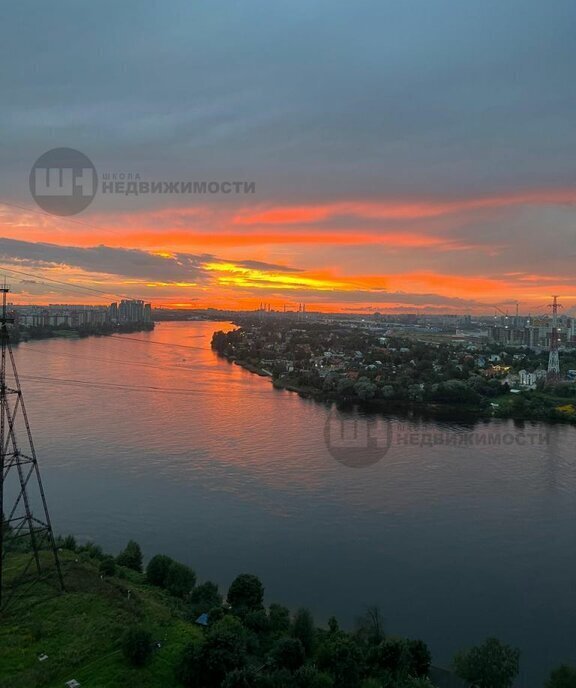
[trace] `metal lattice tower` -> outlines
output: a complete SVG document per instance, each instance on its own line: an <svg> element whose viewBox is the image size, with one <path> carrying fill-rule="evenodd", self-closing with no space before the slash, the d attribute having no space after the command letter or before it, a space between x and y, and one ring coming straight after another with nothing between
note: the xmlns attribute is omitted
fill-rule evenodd
<svg viewBox="0 0 576 688"><path fill-rule="evenodd" d="M52 557L60 590L64 589L62 574L27 414L9 336L8 324L15 321L7 314L7 294L10 290L4 285L0 290L2 294L2 309L0 313L0 552L0 610L5 609L22 584L33 584L50 570L44 566L46 550ZM6 553L10 548L25 552L22 556L23 564L15 575L5 567Z"/></svg>
<svg viewBox="0 0 576 688"><path fill-rule="evenodd" d="M554 381L560 376L560 368L558 346L558 308L561 307L558 303L558 296L553 296L553 302L550 306L552 310L552 326L550 338L550 342L548 368L548 379Z"/></svg>

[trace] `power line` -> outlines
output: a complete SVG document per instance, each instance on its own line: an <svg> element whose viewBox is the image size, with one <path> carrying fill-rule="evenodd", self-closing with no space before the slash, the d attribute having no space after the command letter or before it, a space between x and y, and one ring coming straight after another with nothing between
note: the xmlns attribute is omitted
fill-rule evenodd
<svg viewBox="0 0 576 688"><path fill-rule="evenodd" d="M5 206L14 207L27 212L34 213L46 218L53 218L54 216L39 209L25 206L1 200L0 203ZM83 226L102 232L108 231L106 228L83 221L64 216L59 216L58 221L64 221ZM99 293L108 296L114 296L115 298L130 299L140 298L145 301L147 299L135 296L130 296L99 290L95 288L85 287L78 285L77 288ZM0 269L29 276L36 277L32 274L4 267L1 267ZM62 285L67 285L67 283L49 278L42 278L48 281Z"/></svg>
<svg viewBox="0 0 576 688"><path fill-rule="evenodd" d="M42 216L49 219L54 217L54 215L33 207L29 207L1 200L0 204L5 206L14 207L35 214ZM100 231L107 231L106 229L100 226L91 224L87 222L65 216L58 216L58 222L64 221L83 226Z"/></svg>
<svg viewBox="0 0 576 688"><path fill-rule="evenodd" d="M70 378L61 378L46 376L24 375L19 376L23 379L39 382L52 382L102 388L109 388L134 391L145 391L143 392L155 391L189 395L195 395L203 390L188 388L166 388L149 385L130 385L118 383L112 383L90 380L86 380Z"/></svg>
<svg viewBox="0 0 576 688"><path fill-rule="evenodd" d="M27 375L20 375L20 379L27 380L32 382L53 383L76 386L87 386L92 388L115 389L126 391L147 392L159 392L171 395L197 397L198 395L213 396L221 396L221 392L217 391L213 393L206 389L188 388L161 387L149 385L129 385L117 383L110 383L91 380L85 380L69 378L61 378L46 376ZM263 394L256 394L247 392L252 396L263 396Z"/></svg>
<svg viewBox="0 0 576 688"><path fill-rule="evenodd" d="M99 358L91 355L85 356L75 354L54 352L40 349L33 344L20 344L16 350L24 350L28 353L38 354L49 357L55 357L68 358L86 361L92 361L109 364L113 364L143 367L158 370L176 370L180 372L187 372L194 373L198 370L194 368L190 368L180 365L162 365L140 361L136 361L125 359L121 359ZM197 347L197 349L205 351L211 351L213 349ZM151 344L164 344L160 342L147 342ZM166 344L168 346L184 346L182 345L174 345Z"/></svg>
<svg viewBox="0 0 576 688"><path fill-rule="evenodd" d="M76 291L83 290L99 294L105 296L132 300L137 297L133 297L123 294L119 294L114 292L101 290L93 287L89 287L81 285L72 285L68 282L42 276L41 279L47 282L51 282L63 286L72 291ZM36 274L4 266L0 266L0 270L35 278L38 279Z"/></svg>
<svg viewBox="0 0 576 688"><path fill-rule="evenodd" d="M132 341L139 343L156 345L194 350L207 351L212 351L211 347L203 347L147 340L135 337L114 334L110 336L110 341L117 341L121 340ZM110 296L112 294L103 291L88 287L81 287L83 286L74 287L65 282L58 280L50 279L50 281L63 285L73 290L76 289L83 289L96 292ZM3 269L19 274L35 277L33 273L6 268L0 266L0 270ZM116 296L122 296L117 294L116 294Z"/></svg>
<svg viewBox="0 0 576 688"><path fill-rule="evenodd" d="M133 337L129 337L122 335L118 335L114 334L110 337L112 341L118 340L122 340L133 341L148 344L189 349L195 350L210 351L213 349L207 347L197 347L189 345L177 344L172 343L141 339Z"/></svg>
<svg viewBox="0 0 576 688"><path fill-rule="evenodd" d="M39 349L33 344L19 344L17 350L23 349L28 353L38 354L50 357L68 358L86 361L94 361L109 364L118 364L124 366L129 365L134 366L145 367L159 370L172 369L182 371L188 370L182 366L172 365L161 365L124 359L99 358L94 356L84 356L75 354L61 353ZM194 372L191 368L189 372Z"/></svg>

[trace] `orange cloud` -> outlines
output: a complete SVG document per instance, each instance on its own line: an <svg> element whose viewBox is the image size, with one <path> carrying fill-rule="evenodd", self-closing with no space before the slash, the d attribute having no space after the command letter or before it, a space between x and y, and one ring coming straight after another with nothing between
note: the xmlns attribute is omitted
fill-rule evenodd
<svg viewBox="0 0 576 688"><path fill-rule="evenodd" d="M135 248L172 261L182 252L225 255L227 263L206 258L204 268L210 279L200 284L193 279L171 282L161 279L125 280L95 273L85 273L71 266L61 266L43 274L119 292L126 290L159 303L219 307L254 308L262 298L280 308L289 293L296 300L305 300L324 310L338 310L351 304L354 291L359 293L358 305L369 304L371 293L382 308L403 305L393 299L396 292L421 296L429 294L464 299L487 305L500 302L504 297L528 304L547 304L551 292L573 300L573 275L534 274L530 271L503 272L497 276L445 274L459 269L452 259L443 272L438 261L429 263L435 270L409 270L417 249L421 265L425 250L436 257L444 252L472 250L494 253L506 245L476 244L457 235L464 219L459 213L526 205L570 205L576 202L575 189L536 189L513 193L454 200L428 198L390 199L374 202L350 200L332 203L256 206L239 209L227 206L174 208L109 215L102 213L79 218L59 218L0 204L0 234L7 238L88 248L100 244L114 248ZM237 265L248 257L253 260L308 267L304 271L258 270ZM386 264L381 265L383 274L355 274L371 263L371 246L385 247ZM358 247L357 251L341 250L337 255L342 261L331 270L319 269L328 261L324 247ZM55 285L50 293L24 292L29 301L46 298L45 302L63 300ZM415 221L401 232L396 221ZM382 302L383 289L390 291L390 303ZM377 220L377 227L364 220ZM94 300L88 295L83 302Z"/></svg>
<svg viewBox="0 0 576 688"><path fill-rule="evenodd" d="M339 202L331 204L296 206L283 206L257 210L248 209L239 212L233 220L237 225L289 224L313 223L340 216L348 216L373 219L416 219L427 218L470 210L520 205L572 204L576 202L576 189L536 189L515 193L455 200L419 199L407 200L391 199L378 202Z"/></svg>
<svg viewBox="0 0 576 688"><path fill-rule="evenodd" d="M394 249L431 248L448 251L472 249L484 250L474 243L461 241L456 237L446 237L429 232L399 231L387 231L381 228L372 232L360 232L353 228L347 229L299 232L265 231L230 231L229 227L233 222L233 217L225 224L220 217L215 227L198 229L193 224L186 230L174 228L182 221L182 212L176 212L173 224L170 219L172 211L166 210L161 213L161 224L166 226L162 229L150 229L158 220L158 213L125 215L120 217L112 224L108 216L97 217L94 226L83 222L72 222L68 219L45 216L38 219L34 214L3 212L0 205L0 234L7 238L89 247L99 243L112 247L128 247L154 251L159 254L177 250L210 250L214 248L250 248L258 246L289 246L308 245L343 246L384 245Z"/></svg>

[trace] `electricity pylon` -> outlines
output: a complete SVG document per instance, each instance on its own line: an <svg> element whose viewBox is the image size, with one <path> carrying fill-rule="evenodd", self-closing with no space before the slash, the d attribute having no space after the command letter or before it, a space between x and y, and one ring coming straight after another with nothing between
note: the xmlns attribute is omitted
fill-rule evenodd
<svg viewBox="0 0 576 688"><path fill-rule="evenodd" d="M7 313L7 294L10 290L4 285L0 290L2 294L2 307L0 313L0 515L0 611L5 609L22 584L32 584L41 578L47 570L43 568L41 552L47 550L54 559L59 588L64 589L63 578L30 428L9 335L8 324L15 322ZM17 559L23 563L7 581L6 552L10 549L20 552Z"/></svg>

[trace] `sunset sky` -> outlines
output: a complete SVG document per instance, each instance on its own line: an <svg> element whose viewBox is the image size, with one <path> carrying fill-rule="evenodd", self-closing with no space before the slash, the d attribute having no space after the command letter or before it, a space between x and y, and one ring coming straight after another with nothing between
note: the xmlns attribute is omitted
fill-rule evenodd
<svg viewBox="0 0 576 688"><path fill-rule="evenodd" d="M110 302L121 294L153 301L154 305L251 309L263 302L279 308L306 303L309 310L367 312L494 313L494 305L512 310L518 300L521 312L544 312L552 294L558 294L568 313L575 313L576 217L576 91L574 87L576 6L566 0L550 4L535 0L371 0L211 1L39 2L16 0L4 4L0 45L0 256L17 303ZM254 181L255 193L112 195L99 192L87 210L68 218L45 214L32 199L27 181L33 163L45 150L71 146L89 156L99 174L132 173L147 181ZM98 289L107 294L74 291L51 280Z"/></svg>

